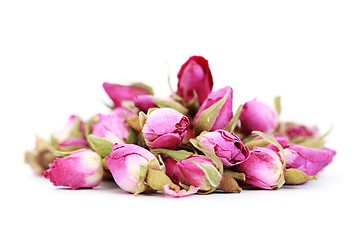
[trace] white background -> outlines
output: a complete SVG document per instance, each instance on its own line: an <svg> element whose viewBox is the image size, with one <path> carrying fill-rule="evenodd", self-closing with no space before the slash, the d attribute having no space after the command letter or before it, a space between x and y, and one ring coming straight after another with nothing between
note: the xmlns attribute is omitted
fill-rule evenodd
<svg viewBox="0 0 360 240"><path fill-rule="evenodd" d="M133 237L178 239L218 237L222 239L290 239L310 239L331 237L353 239L358 237L359 198L355 194L358 188L359 155L357 146L359 131L359 88L356 84L360 78L360 6L358 1L220 1L216 4L209 1L145 2L131 1L130 5L118 1L0 1L0 95L1 113L0 136L1 156L0 239L110 239L129 239ZM318 175L318 180L296 187L285 187L276 191L244 191L240 194L215 194L204 196L198 195L180 199L171 199L160 195L135 197L120 190L115 184L105 183L94 189L73 191L56 188L47 180L34 175L29 167L22 162L25 150L33 148L36 134L46 137L62 127L70 114L78 114L86 119L97 113L108 111L102 102L111 103L102 88L103 81L125 84L135 81L143 81L152 86L158 95L167 96L170 92L167 85L168 65L173 87L176 88L176 73L190 55L201 55L208 59L215 83L214 90L230 84L234 89L234 107L256 97L272 105L272 98L281 94L283 105L282 120L291 120L319 126L323 133L333 124L334 128L328 139L328 146L338 151L333 163Z"/></svg>

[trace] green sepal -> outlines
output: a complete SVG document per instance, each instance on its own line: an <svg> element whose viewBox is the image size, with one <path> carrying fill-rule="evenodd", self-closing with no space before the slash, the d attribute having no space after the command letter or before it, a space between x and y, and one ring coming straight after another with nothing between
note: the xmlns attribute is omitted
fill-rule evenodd
<svg viewBox="0 0 360 240"><path fill-rule="evenodd" d="M136 129L135 131L132 127L131 129L130 127L129 132L128 138L125 139L125 142L128 144L133 144L137 143L138 137L137 139L137 134Z"/></svg>
<svg viewBox="0 0 360 240"><path fill-rule="evenodd" d="M309 176L304 172L300 170L292 168L288 169L286 169L285 172L284 176L285 178L285 184L299 184L307 182L309 180L315 180L318 178L315 176Z"/></svg>
<svg viewBox="0 0 360 240"><path fill-rule="evenodd" d="M72 151L63 151L57 150L53 148L50 148L51 153L56 157L65 157L70 155L78 151L79 151L84 149L80 149Z"/></svg>
<svg viewBox="0 0 360 240"><path fill-rule="evenodd" d="M145 124L145 123L147 119L147 115L143 112L141 112L143 111L139 112L139 118L140 128L142 129Z"/></svg>
<svg viewBox="0 0 360 240"><path fill-rule="evenodd" d="M208 108L203 111L200 115L197 123L195 129L195 135L199 135L202 131L210 131L215 122L217 117L218 117L220 111L229 96L230 91L229 87L225 95L218 101Z"/></svg>
<svg viewBox="0 0 360 240"><path fill-rule="evenodd" d="M246 177L244 173L236 172L226 169L224 171L224 175L227 175L237 180L241 181L245 181Z"/></svg>
<svg viewBox="0 0 360 240"><path fill-rule="evenodd" d="M96 152L103 158L104 158L109 155L110 155L111 151L111 147L115 144L103 138L96 137L95 135L91 134L89 134L87 139L92 149Z"/></svg>
<svg viewBox="0 0 360 240"><path fill-rule="evenodd" d="M167 155L177 161L180 161L192 155L194 155L194 153L186 151L187 150L180 150L176 151L167 149L151 149L150 151L153 153L157 154L162 153Z"/></svg>
<svg viewBox="0 0 360 240"><path fill-rule="evenodd" d="M239 120L242 108L242 105L240 105L237 110L234 116L233 117L224 129L225 130L232 133L235 129Z"/></svg>
<svg viewBox="0 0 360 240"><path fill-rule="evenodd" d="M186 106L189 111L189 112L191 115L195 115L199 109L200 107L198 100L198 96L195 90L193 90L193 97L190 102L186 103Z"/></svg>
<svg viewBox="0 0 360 240"><path fill-rule="evenodd" d="M153 99L153 102L158 106L161 108L171 108L179 112L184 115L187 115L188 113L188 111L185 107L178 103L174 101L165 100L161 99Z"/></svg>
<svg viewBox="0 0 360 240"><path fill-rule="evenodd" d="M159 170L152 169L148 169L146 180L147 185L153 189L155 190L162 191L163 191L163 186L167 184L169 185L169 187L177 192L181 191L180 190L180 187L173 183L171 180L163 171Z"/></svg>
<svg viewBox="0 0 360 240"><path fill-rule="evenodd" d="M253 150L253 149L255 146L260 147L265 147L269 144L267 140L263 139L255 139L257 140L253 140L246 143L245 146L246 146L250 149L248 150Z"/></svg>
<svg viewBox="0 0 360 240"><path fill-rule="evenodd" d="M90 135L92 131L92 125L97 123L99 120L99 115L96 115L92 117L84 124L85 136L87 140L88 136L89 135Z"/></svg>
<svg viewBox="0 0 360 240"><path fill-rule="evenodd" d="M146 187L145 181L148 170L146 166L140 165L139 176L139 182L137 191L134 194L135 196L147 190L147 185Z"/></svg>
<svg viewBox="0 0 360 240"><path fill-rule="evenodd" d="M329 130L326 133L319 137L299 137L291 139L290 138L290 143L293 144L298 144L306 147L313 148L321 149L325 146L326 140L325 142L325 137L329 135L332 130L333 127L331 126Z"/></svg>
<svg viewBox="0 0 360 240"><path fill-rule="evenodd" d="M202 152L208 157L212 159L215 164L217 169L219 170L220 174L222 174L224 170L222 162L217 155L200 147L198 143L199 141L196 139L190 139L190 141L195 148Z"/></svg>
<svg viewBox="0 0 360 240"><path fill-rule="evenodd" d="M152 88L149 86L141 82L137 82L132 84L129 86L138 87L144 89L148 92L149 95L153 95L153 93L154 93Z"/></svg>
<svg viewBox="0 0 360 240"><path fill-rule="evenodd" d="M279 118L280 115L281 113L281 98L282 97L278 96L274 98L274 103L275 109Z"/></svg>
<svg viewBox="0 0 360 240"><path fill-rule="evenodd" d="M235 192L239 193L243 190L242 189L238 184L236 180L232 177L228 175L224 174L222 175L221 181L218 187L218 189L219 189L225 192L233 193Z"/></svg>
<svg viewBox="0 0 360 240"><path fill-rule="evenodd" d="M203 170L207 178L206 180L207 180L210 186L210 187L215 188L220 184L221 179L221 175L220 173L214 166L207 164L200 163L193 160L189 159L189 161L195 164Z"/></svg>

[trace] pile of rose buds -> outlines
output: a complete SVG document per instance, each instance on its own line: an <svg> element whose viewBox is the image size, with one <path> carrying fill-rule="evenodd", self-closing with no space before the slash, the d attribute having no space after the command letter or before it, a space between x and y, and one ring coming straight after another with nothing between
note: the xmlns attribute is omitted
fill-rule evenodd
<svg viewBox="0 0 360 240"><path fill-rule="evenodd" d="M133 194L160 192L171 197L182 197L197 193L204 194L215 192L241 192L242 188L279 189L285 184L299 185L316 178L316 174L331 162L336 151L324 147L324 139L327 134L319 135L316 127L310 127L290 122L279 122L280 106L280 97L275 97L274 108L255 99L240 105L233 114L233 89L229 86L213 91L213 78L207 60L199 56L192 56L183 64L177 76L178 80L177 91L166 98L154 96L151 88L141 83L125 86L116 84L104 83L103 87L114 104L109 114L97 114L84 123L78 116L71 116L63 129L52 135L50 141L37 137L35 149L25 153L25 162L31 165L34 171L48 179L56 186L65 186L73 189L98 187L102 180L113 181L122 189Z"/></svg>

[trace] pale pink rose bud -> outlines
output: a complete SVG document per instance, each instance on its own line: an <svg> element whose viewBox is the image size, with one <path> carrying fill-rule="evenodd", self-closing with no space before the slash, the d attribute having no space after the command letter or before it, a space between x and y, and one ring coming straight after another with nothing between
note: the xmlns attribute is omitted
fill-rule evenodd
<svg viewBox="0 0 360 240"><path fill-rule="evenodd" d="M325 148L319 149L311 148L299 145L290 145L284 148L286 159L286 168L294 168L302 171L308 175L313 176L315 175L332 161L332 159L336 153L333 149Z"/></svg>
<svg viewBox="0 0 360 240"><path fill-rule="evenodd" d="M231 87L225 87L209 94L207 98L201 106L194 118L194 124L196 127L196 133L198 134L204 131L213 131L219 129L223 129L229 123L233 116L232 106L233 98L233 91Z"/></svg>
<svg viewBox="0 0 360 240"><path fill-rule="evenodd" d="M243 162L236 166L236 170L245 174L245 183L264 189L269 189L280 188L284 183L284 163L279 154L279 153L267 148L255 147L250 152L250 156Z"/></svg>
<svg viewBox="0 0 360 240"><path fill-rule="evenodd" d="M123 101L133 101L136 96L152 94L152 89L143 84L135 84L128 86L121 85L104 82L103 87L106 92L112 100L114 103L114 107L121 107Z"/></svg>
<svg viewBox="0 0 360 240"><path fill-rule="evenodd" d="M215 188L219 185L221 180L221 176L212 159L208 157L200 155L190 155L190 156L178 162L177 164L182 174L183 179L185 179L185 181L181 183L185 184L187 183L195 187L199 187L200 190L204 191L208 191Z"/></svg>
<svg viewBox="0 0 360 240"><path fill-rule="evenodd" d="M142 131L146 144L151 148L161 148L172 149L178 146L182 141L189 128L190 123L188 118L182 114L175 110L171 108L161 108L153 111L149 114L145 123L143 127Z"/></svg>
<svg viewBox="0 0 360 240"><path fill-rule="evenodd" d="M102 165L100 156L96 153L88 149L78 151L68 156L60 158L56 158L53 163L49 164L50 169L44 172L44 176L48 179L56 186L68 186L72 189L85 188L90 188L98 186L102 180L104 172Z"/></svg>
<svg viewBox="0 0 360 240"><path fill-rule="evenodd" d="M218 156L225 166L233 166L242 162L249 156L249 151L248 147L244 146L242 142L239 137L232 133L230 133L224 130L217 130L213 132L207 132L203 134L198 138L199 142L199 146L204 149L213 153Z"/></svg>
<svg viewBox="0 0 360 240"><path fill-rule="evenodd" d="M61 130L56 133L52 135L52 142L55 147L60 150L69 151L71 151L83 148L87 148L88 144L85 138L84 126L84 122L78 116L74 115L73 115L71 116L70 116L66 124Z"/></svg>
<svg viewBox="0 0 360 240"><path fill-rule="evenodd" d="M200 106L203 103L212 90L213 85L213 81L211 72L209 68L208 61L204 58L200 56L192 56L183 64L177 76L178 78L178 85L177 94L185 99L185 101L189 102L193 99L194 95L194 90L198 97L198 102Z"/></svg>
<svg viewBox="0 0 360 240"><path fill-rule="evenodd" d="M125 143L125 139L127 139L129 135L130 129L129 125L125 121L125 117L137 116L125 108L120 107L114 109L111 113L106 115L100 114L98 115L99 119L97 123L92 125L92 135L101 138L105 139L113 143Z"/></svg>
<svg viewBox="0 0 360 240"><path fill-rule="evenodd" d="M255 99L245 103L241 111L240 119L241 123L241 129L245 134L249 134L253 131L260 131L266 133L271 132L277 125L277 114L275 109L264 103L258 101Z"/></svg>
<svg viewBox="0 0 360 240"><path fill-rule="evenodd" d="M112 148L111 154L105 158L106 163L115 181L120 188L126 191L131 193L135 193L139 190L141 181L145 180L141 178L141 168L147 168L151 160L156 158L152 153L145 149L139 146L132 144L115 144Z"/></svg>

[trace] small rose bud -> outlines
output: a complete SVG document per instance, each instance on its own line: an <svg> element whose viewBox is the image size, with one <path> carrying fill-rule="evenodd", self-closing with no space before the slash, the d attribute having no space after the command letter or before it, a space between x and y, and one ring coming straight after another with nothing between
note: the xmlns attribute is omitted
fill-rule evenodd
<svg viewBox="0 0 360 240"><path fill-rule="evenodd" d="M103 87L106 92L112 100L114 103L114 107L121 107L123 101L133 101L136 96L152 94L153 93L150 87L147 86L143 84L135 84L128 86L121 85L117 84L113 84L105 82L104 84L103 82Z"/></svg>
<svg viewBox="0 0 360 240"><path fill-rule="evenodd" d="M141 192L146 189L141 189L144 179L145 181L146 170L151 160L156 158L152 153L145 149L139 146L132 144L115 144L112 148L111 154L105 158L106 163L115 181L119 187L128 192L133 193Z"/></svg>
<svg viewBox="0 0 360 240"><path fill-rule="evenodd" d="M217 130L213 132L207 132L203 134L198 138L199 142L199 146L204 149L213 153L220 158L224 166L233 166L242 162L249 156L249 149L245 146L243 144L239 137L232 133L230 133L224 130Z"/></svg>
<svg viewBox="0 0 360 240"><path fill-rule="evenodd" d="M163 159L163 161L165 166L166 174L172 181L174 183L178 185L179 185L179 183L184 181L183 178L183 176L181 172L177 163L178 163L177 161L170 157L167 157Z"/></svg>
<svg viewBox="0 0 360 240"><path fill-rule="evenodd" d="M189 128L190 123L188 118L182 114L175 110L170 108L161 108L153 111L147 116L147 119L143 127L142 131L146 144L151 148L159 148L172 149L178 146L182 141Z"/></svg>
<svg viewBox="0 0 360 240"><path fill-rule="evenodd" d="M72 151L83 148L87 148L88 144L85 138L84 123L78 116L74 115L73 115L71 116L70 116L67 123L63 128L63 129L52 135L52 143L56 149L64 151Z"/></svg>
<svg viewBox="0 0 360 240"><path fill-rule="evenodd" d="M38 136L36 138L36 145L34 149L30 151L26 151L25 156L25 162L31 166L34 172L40 175L43 175L44 171L48 169L49 168L49 164L53 162L55 158L54 154L51 151L51 146L49 142L48 142L44 139Z"/></svg>
<svg viewBox="0 0 360 240"><path fill-rule="evenodd" d="M213 131L219 129L223 129L229 123L233 116L232 105L233 95L233 91L231 87L225 87L209 94L207 98L201 106L194 118L194 124L196 127L195 131L197 135L204 131Z"/></svg>
<svg viewBox="0 0 360 240"><path fill-rule="evenodd" d="M259 147L254 147L254 150L250 151L250 156L243 162L236 166L236 170L245 174L245 183L264 189L269 189L280 188L284 183L284 163L279 154L271 149Z"/></svg>
<svg viewBox="0 0 360 240"><path fill-rule="evenodd" d="M318 132L318 128L316 126L312 127L311 128L304 125L293 123L282 123L280 126L280 133L290 138L307 137L317 137L319 136Z"/></svg>
<svg viewBox="0 0 360 240"><path fill-rule="evenodd" d="M125 108L120 107L114 109L111 113L106 115L100 114L98 115L99 119L97 123L92 125L92 135L96 136L96 137L105 139L113 143L124 143L129 136L130 129L128 124L125 121L126 117L137 116Z"/></svg>
<svg viewBox="0 0 360 240"><path fill-rule="evenodd" d="M100 156L96 153L88 149L78 151L68 156L60 158L56 158L53 163L49 164L50 169L44 172L44 176L48 179L56 186L68 186L72 189L85 188L89 188L96 187L102 180L104 172L102 165Z"/></svg>
<svg viewBox="0 0 360 240"><path fill-rule="evenodd" d="M313 176L315 175L332 161L332 159L336 153L333 149L325 148L319 149L311 148L299 145L290 145L284 148L286 159L286 168L294 168L302 171L308 175Z"/></svg>
<svg viewBox="0 0 360 240"><path fill-rule="evenodd" d="M268 133L274 129L277 125L277 114L275 110L268 105L258 101L255 99L245 103L241 111L240 119L241 123L241 129L245 134L249 134L253 131L259 131L263 132Z"/></svg>
<svg viewBox="0 0 360 240"><path fill-rule="evenodd" d="M217 187L220 183L221 179L221 175L215 165L212 159L208 157L200 155L191 155L186 158L178 162L177 164L181 172L183 177L187 181L182 183L186 185L186 182L195 187L199 187L203 191L209 191Z"/></svg>
<svg viewBox="0 0 360 240"><path fill-rule="evenodd" d="M213 85L213 81L211 72L209 68L208 61L204 58L200 56L192 56L183 64L177 76L178 78L178 88L176 94L184 98L186 102L190 102L194 96L194 90L198 97L198 102L200 106L203 103L212 90Z"/></svg>

